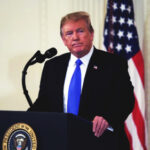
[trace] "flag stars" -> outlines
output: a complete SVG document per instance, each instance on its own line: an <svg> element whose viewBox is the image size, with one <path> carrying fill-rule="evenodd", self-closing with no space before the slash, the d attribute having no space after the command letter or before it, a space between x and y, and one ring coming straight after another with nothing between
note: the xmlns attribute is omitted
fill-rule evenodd
<svg viewBox="0 0 150 150"><path fill-rule="evenodd" d="M106 37L108 35L108 31L109 30L105 29L104 34Z"/></svg>
<svg viewBox="0 0 150 150"><path fill-rule="evenodd" d="M110 34L113 36L115 36L115 34L114 30L111 30Z"/></svg>
<svg viewBox="0 0 150 150"><path fill-rule="evenodd" d="M120 30L119 30L117 35L118 35L119 38L122 38L124 36L124 32Z"/></svg>
<svg viewBox="0 0 150 150"><path fill-rule="evenodd" d="M122 49L122 45L118 43L116 47L116 48L119 53Z"/></svg>
<svg viewBox="0 0 150 150"><path fill-rule="evenodd" d="M109 21L107 16L106 18L106 22L108 22Z"/></svg>
<svg viewBox="0 0 150 150"><path fill-rule="evenodd" d="M127 45L126 45L125 49L127 53L131 52L131 46Z"/></svg>
<svg viewBox="0 0 150 150"><path fill-rule="evenodd" d="M132 39L133 37L131 32L128 32L127 35L128 40Z"/></svg>
<svg viewBox="0 0 150 150"><path fill-rule="evenodd" d="M124 24L125 23L125 19L121 17L120 17L119 21L120 25Z"/></svg>
<svg viewBox="0 0 150 150"><path fill-rule="evenodd" d="M120 1L115 0L108 3L108 4L110 8L108 9L105 20L105 28L103 32L104 38L104 44L106 47L107 51L116 53L128 59L132 58L139 50L139 45L137 32L135 24L134 16L134 12L132 4L132 1L130 4L130 2L126 0Z"/></svg>
<svg viewBox="0 0 150 150"><path fill-rule="evenodd" d="M133 20L132 19L128 19L127 23L129 26L133 25Z"/></svg>
<svg viewBox="0 0 150 150"><path fill-rule="evenodd" d="M116 23L116 17L114 15L112 18L112 22L115 23Z"/></svg>
<svg viewBox="0 0 150 150"><path fill-rule="evenodd" d="M125 5L126 4L121 4L120 8L122 12L126 10Z"/></svg>
<svg viewBox="0 0 150 150"><path fill-rule="evenodd" d="M113 44L114 43L110 42L109 46L112 50L113 48Z"/></svg>
<svg viewBox="0 0 150 150"><path fill-rule="evenodd" d="M130 5L127 9L128 12L131 13L131 8Z"/></svg>
<svg viewBox="0 0 150 150"><path fill-rule="evenodd" d="M118 3L114 3L113 6L114 11L115 10L118 9L117 4Z"/></svg>

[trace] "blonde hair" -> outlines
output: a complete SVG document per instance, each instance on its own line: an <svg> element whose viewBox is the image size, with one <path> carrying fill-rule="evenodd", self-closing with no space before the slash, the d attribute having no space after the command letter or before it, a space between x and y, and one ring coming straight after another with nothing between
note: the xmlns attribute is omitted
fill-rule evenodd
<svg viewBox="0 0 150 150"><path fill-rule="evenodd" d="M86 22L88 29L92 34L94 31L93 26L92 28L90 17L88 13L83 11L80 11L76 12L70 13L63 17L62 17L60 25L60 33L61 37L63 33L62 32L62 27L67 23L65 22L71 21L75 21L75 22L79 20L84 20Z"/></svg>

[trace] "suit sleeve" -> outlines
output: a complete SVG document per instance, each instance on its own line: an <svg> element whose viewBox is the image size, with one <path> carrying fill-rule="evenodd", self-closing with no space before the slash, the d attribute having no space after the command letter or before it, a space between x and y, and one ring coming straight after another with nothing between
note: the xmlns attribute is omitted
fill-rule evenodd
<svg viewBox="0 0 150 150"><path fill-rule="evenodd" d="M121 60L121 62L116 65L117 67L115 68L117 73L115 77L115 81L114 88L111 90L113 91L111 96L110 99L111 99L110 104L108 110L104 116L109 123L113 128L117 128L122 124L123 124L126 119L131 112L132 112L134 105L134 101L133 86L132 86L128 72L128 69L127 62L123 60Z"/></svg>

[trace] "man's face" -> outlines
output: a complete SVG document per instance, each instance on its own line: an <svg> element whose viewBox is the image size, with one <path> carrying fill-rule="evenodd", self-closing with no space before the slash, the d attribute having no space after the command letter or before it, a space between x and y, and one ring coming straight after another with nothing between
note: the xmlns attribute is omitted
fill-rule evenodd
<svg viewBox="0 0 150 150"><path fill-rule="evenodd" d="M83 20L79 20L75 22L74 21L70 21L66 22L62 28L62 39L64 43L68 48L72 54L79 58L80 58L86 55L90 50L92 46L93 39L94 33L91 33L88 29L86 22Z"/></svg>

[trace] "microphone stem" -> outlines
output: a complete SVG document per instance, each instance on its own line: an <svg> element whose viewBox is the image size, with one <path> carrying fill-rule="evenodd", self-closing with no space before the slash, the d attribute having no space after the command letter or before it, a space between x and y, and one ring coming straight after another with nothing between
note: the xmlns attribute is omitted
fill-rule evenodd
<svg viewBox="0 0 150 150"><path fill-rule="evenodd" d="M36 52L26 64L22 72L22 83L23 93L24 93L28 103L30 107L33 105L30 97L28 93L28 91L26 87L26 78L27 70L29 66L34 64L38 62L41 63L46 59L44 58L48 58L52 57L57 54L57 52L55 48L51 48L52 53L51 51L51 53L47 50L49 53L47 55L49 56L50 54L50 57L45 57L46 54L43 56L40 52L39 50Z"/></svg>
<svg viewBox="0 0 150 150"><path fill-rule="evenodd" d="M22 84L23 92L25 96L30 107L33 105L30 97L28 93L28 91L26 87L26 78L27 70L29 66L35 64L36 62L34 59L39 52L38 50L33 56L26 64L22 72Z"/></svg>

